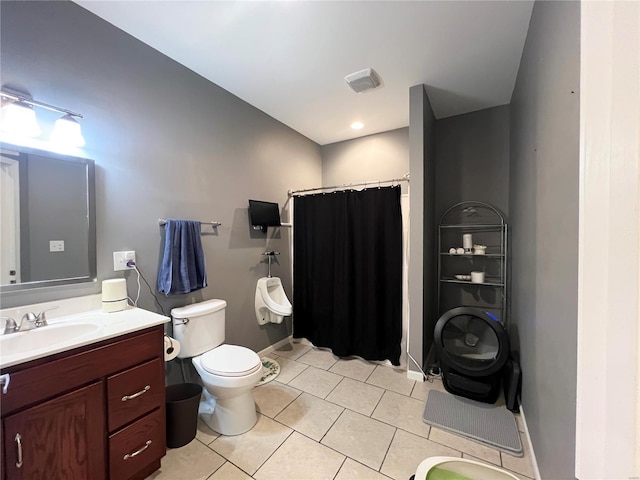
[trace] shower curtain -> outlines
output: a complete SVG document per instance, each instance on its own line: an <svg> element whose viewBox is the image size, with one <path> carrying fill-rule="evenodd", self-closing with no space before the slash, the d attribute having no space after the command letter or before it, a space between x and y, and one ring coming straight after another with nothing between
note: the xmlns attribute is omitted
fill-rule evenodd
<svg viewBox="0 0 640 480"><path fill-rule="evenodd" d="M395 365L399 365L402 330L402 221L399 186L294 197L294 292L293 311L294 317L293 334L295 338L306 338L316 346L330 348L335 355L342 357L356 355L368 360L389 360Z"/></svg>

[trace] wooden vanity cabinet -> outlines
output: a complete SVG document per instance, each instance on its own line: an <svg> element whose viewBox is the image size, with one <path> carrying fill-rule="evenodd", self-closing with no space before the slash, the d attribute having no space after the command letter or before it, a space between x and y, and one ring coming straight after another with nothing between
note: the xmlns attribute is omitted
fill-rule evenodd
<svg viewBox="0 0 640 480"><path fill-rule="evenodd" d="M143 479L160 467L160 459L166 454L165 425L165 391L163 351L163 329L161 325L138 332L5 369L1 372L11 374L7 394L0 394L0 409L2 417L1 440L1 480L116 480Z"/></svg>

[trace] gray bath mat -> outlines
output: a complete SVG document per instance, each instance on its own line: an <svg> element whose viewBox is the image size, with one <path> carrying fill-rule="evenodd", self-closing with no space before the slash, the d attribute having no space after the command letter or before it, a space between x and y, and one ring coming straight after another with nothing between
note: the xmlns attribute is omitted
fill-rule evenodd
<svg viewBox="0 0 640 480"><path fill-rule="evenodd" d="M434 390L430 390L428 396L423 416L424 423L453 432L516 456L523 456L523 448L514 415L503 406L498 406L482 403Z"/></svg>

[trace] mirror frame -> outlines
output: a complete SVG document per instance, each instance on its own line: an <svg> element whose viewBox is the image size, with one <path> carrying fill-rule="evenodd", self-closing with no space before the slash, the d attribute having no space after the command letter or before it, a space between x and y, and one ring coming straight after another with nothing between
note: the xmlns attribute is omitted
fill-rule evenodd
<svg viewBox="0 0 640 480"><path fill-rule="evenodd" d="M0 149L27 155L32 154L50 158L78 163L85 165L85 169L87 185L87 208L89 224L88 229L88 239L89 273L85 276L28 282L22 283L0 285L0 293L15 292L47 287L52 287L93 282L97 281L96 209L95 178L95 164L93 160L36 148L4 142L0 142Z"/></svg>

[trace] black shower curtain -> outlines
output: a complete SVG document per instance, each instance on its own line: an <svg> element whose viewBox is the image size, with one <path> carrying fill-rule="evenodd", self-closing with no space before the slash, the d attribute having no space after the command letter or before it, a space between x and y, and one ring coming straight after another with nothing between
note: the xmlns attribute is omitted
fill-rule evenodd
<svg viewBox="0 0 640 480"><path fill-rule="evenodd" d="M293 310L294 316L293 337L306 338L316 346L330 348L335 355L342 357L356 355L368 360L389 360L395 365L399 365L402 330L402 221L399 186L354 191L345 191L323 194L296 196L294 200L294 295Z"/></svg>

